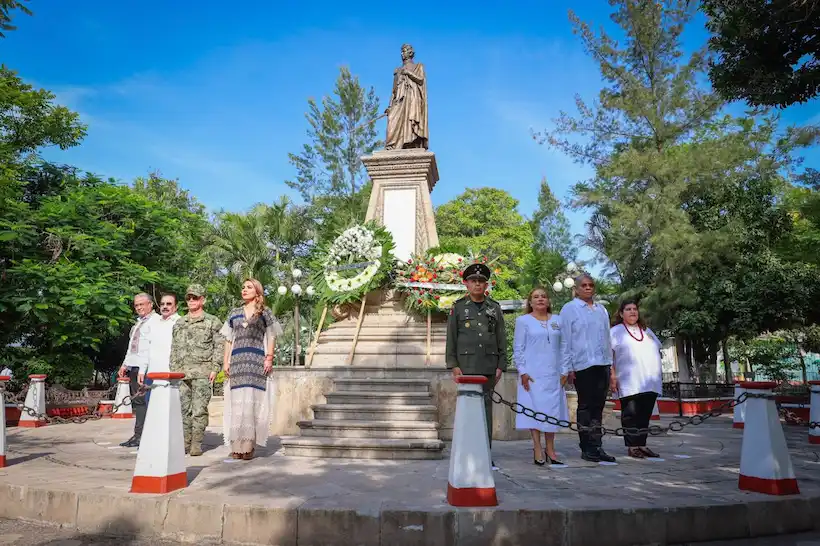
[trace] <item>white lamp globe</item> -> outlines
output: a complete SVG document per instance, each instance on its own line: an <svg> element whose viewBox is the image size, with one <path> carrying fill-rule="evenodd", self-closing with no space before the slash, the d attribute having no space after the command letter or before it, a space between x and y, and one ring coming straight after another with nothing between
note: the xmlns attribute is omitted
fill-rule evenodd
<svg viewBox="0 0 820 546"><path fill-rule="evenodd" d="M298 279L301 278L302 274L301 270L297 268L296 268L292 270L292 276L294 279Z"/></svg>
<svg viewBox="0 0 820 546"><path fill-rule="evenodd" d="M313 286L311 285L309 286L308 286L306 290L306 294L309 296L313 296L315 294L315 290Z"/></svg>
<svg viewBox="0 0 820 546"><path fill-rule="evenodd" d="M552 287L555 292L560 292L563 288L563 286L561 282L560 281L556 281L553 285Z"/></svg>
<svg viewBox="0 0 820 546"><path fill-rule="evenodd" d="M278 294L283 296L284 295L287 293L287 287L283 285L278 287L277 292Z"/></svg>
<svg viewBox="0 0 820 546"><path fill-rule="evenodd" d="M297 295L301 294L302 290L301 286L299 284L295 284L291 286L291 292L295 295L299 296Z"/></svg>
<svg viewBox="0 0 820 546"><path fill-rule="evenodd" d="M564 280L563 285L568 289L573 287L574 285L574 280L571 278L569 277Z"/></svg>
<svg viewBox="0 0 820 546"><path fill-rule="evenodd" d="M567 265L567 271L573 271L577 269L577 266L574 261L570 261Z"/></svg>

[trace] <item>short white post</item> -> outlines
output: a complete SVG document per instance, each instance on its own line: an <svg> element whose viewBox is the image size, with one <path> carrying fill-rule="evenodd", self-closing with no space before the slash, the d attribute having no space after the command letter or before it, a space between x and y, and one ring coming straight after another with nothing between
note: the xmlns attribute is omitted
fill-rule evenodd
<svg viewBox="0 0 820 546"><path fill-rule="evenodd" d="M809 428L809 444L820 444L820 381L809 381L811 390L810 407L810 423L816 423L815 428Z"/></svg>
<svg viewBox="0 0 820 546"><path fill-rule="evenodd" d="M151 402L148 406L145 424L147 434L143 434L140 444L130 493L141 493L162 494L187 487L187 479L179 387L180 380L184 378L184 373L165 372L147 373L148 378L152 380Z"/></svg>
<svg viewBox="0 0 820 546"><path fill-rule="evenodd" d="M772 381L752 382L744 382L739 385L750 395L744 403L746 407L740 466L739 489L773 495L783 495L798 494L800 493L774 398L755 398L751 395L772 395L777 383Z"/></svg>
<svg viewBox="0 0 820 546"><path fill-rule="evenodd" d="M0 468L6 468L6 425L5 402L4 394L5 394L6 383L10 380L10 376L0 376Z"/></svg>
<svg viewBox="0 0 820 546"><path fill-rule="evenodd" d="M658 403L656 399L656 401L650 418L652 420L660 420L660 416Z"/></svg>
<svg viewBox="0 0 820 546"><path fill-rule="evenodd" d="M745 415L746 409L746 403L734 405L733 412L733 428L742 429L744 428ZM736 382L734 388L734 397L736 401L738 397L740 397L744 390L741 386L740 382Z"/></svg>
<svg viewBox="0 0 820 546"><path fill-rule="evenodd" d="M484 376L460 376L455 378L458 390L449 471L447 498L448 503L453 506L467 507L498 506L498 501L491 467L492 463L487 429L482 386L488 380Z"/></svg>
<svg viewBox="0 0 820 546"><path fill-rule="evenodd" d="M130 419L134 417L131 403L122 405L126 398L130 396L130 379L127 377L117 378L117 387L114 404L119 406L110 417L120 419Z"/></svg>
<svg viewBox="0 0 820 546"><path fill-rule="evenodd" d="M46 415L45 382L47 375L43 374L36 374L34 375L29 375L30 383L26 396L24 405L38 413L34 416L30 415L24 407L21 411L21 414L18 426L33 428L44 426L48 423L39 416Z"/></svg>

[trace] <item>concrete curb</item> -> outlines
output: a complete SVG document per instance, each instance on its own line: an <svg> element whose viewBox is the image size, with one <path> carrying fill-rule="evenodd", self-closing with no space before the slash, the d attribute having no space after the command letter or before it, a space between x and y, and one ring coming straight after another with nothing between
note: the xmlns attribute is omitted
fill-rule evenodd
<svg viewBox="0 0 820 546"><path fill-rule="evenodd" d="M107 534L113 536L155 536L189 542L272 544L285 546L322 544L382 546L461 545L466 546L552 544L568 546L599 545L604 539L608 546L640 544L662 544L749 538L814 530L820 530L820 497L796 496L744 503L643 508L587 509L559 508L544 510L512 509L454 509L446 505L432 510L375 498L369 506L353 509L330 506L328 500L314 499L271 506L200 502L184 495L184 490L167 495L130 495L107 492L74 492L0 483L0 518L33 520L87 533Z"/></svg>

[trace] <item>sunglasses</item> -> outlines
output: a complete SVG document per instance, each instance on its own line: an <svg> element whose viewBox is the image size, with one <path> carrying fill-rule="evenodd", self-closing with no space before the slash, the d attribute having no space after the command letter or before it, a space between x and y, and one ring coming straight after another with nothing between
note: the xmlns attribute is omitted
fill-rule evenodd
<svg viewBox="0 0 820 546"><path fill-rule="evenodd" d="M200 296L196 296L190 294L185 296L186 301L197 300L201 298Z"/></svg>

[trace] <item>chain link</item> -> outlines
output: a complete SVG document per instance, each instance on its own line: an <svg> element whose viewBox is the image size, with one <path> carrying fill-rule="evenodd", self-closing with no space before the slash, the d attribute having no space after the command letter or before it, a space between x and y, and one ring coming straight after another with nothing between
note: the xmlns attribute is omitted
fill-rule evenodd
<svg viewBox="0 0 820 546"><path fill-rule="evenodd" d="M25 405L25 400L26 390L22 391L16 395L9 396L9 403L15 404L21 406L21 410L31 417L49 424L66 424L70 423L79 424L89 421L95 421L116 413L118 409L124 406L130 406L134 400L142 399L153 386L142 385L136 394L125 396L119 404L113 403L111 408L101 412L99 405L89 414L69 417L50 416L45 413L40 413L36 410Z"/></svg>
<svg viewBox="0 0 820 546"><path fill-rule="evenodd" d="M744 403L747 398L768 398L768 395L761 395L744 392L739 396L706 413L691 416L683 420L675 420L665 426L653 425L646 428L622 427L612 429L602 426L586 426L566 420L558 419L552 416L528 408L518 403L505 400L496 390L485 395L495 403L507 406L515 413L522 414L535 420L575 431L600 433L602 435L610 434L618 437L647 434L651 436L657 436L670 432L680 432L687 426L701 424L710 418L719 416L738 405Z"/></svg>

